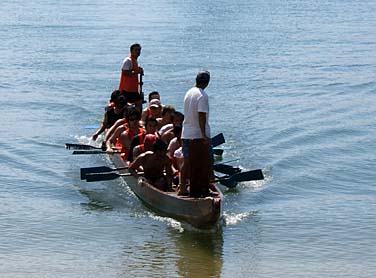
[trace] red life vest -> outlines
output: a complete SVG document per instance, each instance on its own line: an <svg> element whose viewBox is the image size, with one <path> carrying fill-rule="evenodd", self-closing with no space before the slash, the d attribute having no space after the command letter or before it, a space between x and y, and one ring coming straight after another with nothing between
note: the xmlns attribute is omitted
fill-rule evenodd
<svg viewBox="0 0 376 278"><path fill-rule="evenodd" d="M119 142L121 145L121 151L123 154L121 155L124 160L127 160L129 155L129 150ZM132 133L128 126L126 130L130 141L131 141L134 136L136 136L136 134ZM140 138L143 137L144 131L144 129L140 127L139 126L137 135L138 134Z"/></svg>
<svg viewBox="0 0 376 278"><path fill-rule="evenodd" d="M149 118L153 117L152 113L149 107L147 109L147 114L148 112L147 118Z"/></svg>
<svg viewBox="0 0 376 278"><path fill-rule="evenodd" d="M125 90L125 91L134 93L138 93L139 89L138 88L139 85L138 74L135 74L128 76L122 71L120 80L119 89L121 91ZM138 66L137 60L130 56L129 58L131 59L132 63L132 70L133 70L137 71L139 67Z"/></svg>

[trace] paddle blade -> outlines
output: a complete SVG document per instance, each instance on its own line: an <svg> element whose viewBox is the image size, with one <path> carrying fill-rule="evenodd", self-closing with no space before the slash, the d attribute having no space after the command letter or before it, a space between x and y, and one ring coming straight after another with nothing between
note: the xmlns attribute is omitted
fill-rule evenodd
<svg viewBox="0 0 376 278"><path fill-rule="evenodd" d="M254 170L243 172L237 173L230 177L233 179L238 182L256 180L263 180L264 178L263 174L261 169L256 169L258 170Z"/></svg>
<svg viewBox="0 0 376 278"><path fill-rule="evenodd" d="M241 169L237 167L233 167L233 166L221 163L218 163L213 165L213 170L215 170L215 171L229 175L232 175L241 172Z"/></svg>
<svg viewBox="0 0 376 278"><path fill-rule="evenodd" d="M68 149L80 149L85 150L98 149L102 149L100 148L89 145L83 144L78 144L66 143L65 146Z"/></svg>
<svg viewBox="0 0 376 278"><path fill-rule="evenodd" d="M108 180L112 180L117 178L121 176L120 174L114 173L88 173L86 176L86 181L89 182L103 181Z"/></svg>
<svg viewBox="0 0 376 278"><path fill-rule="evenodd" d="M107 154L107 152L106 151L98 150L77 150L72 152L73 155L77 155L94 154ZM118 151L114 151L116 152L112 152L115 153L121 153Z"/></svg>
<svg viewBox="0 0 376 278"><path fill-rule="evenodd" d="M221 133L211 138L211 143L213 148L218 146L224 143L225 143L225 139L223 133Z"/></svg>
<svg viewBox="0 0 376 278"><path fill-rule="evenodd" d="M214 156L215 155L221 156L223 154L224 150L222 149L213 149Z"/></svg>
<svg viewBox="0 0 376 278"><path fill-rule="evenodd" d="M117 170L106 166L98 166L100 167L95 167L81 168L80 170L80 174L81 180L86 179L86 175L91 173L95 173L110 172Z"/></svg>
<svg viewBox="0 0 376 278"><path fill-rule="evenodd" d="M228 178L227 179L219 180L219 183L229 188L233 188L236 187L237 183L234 179Z"/></svg>

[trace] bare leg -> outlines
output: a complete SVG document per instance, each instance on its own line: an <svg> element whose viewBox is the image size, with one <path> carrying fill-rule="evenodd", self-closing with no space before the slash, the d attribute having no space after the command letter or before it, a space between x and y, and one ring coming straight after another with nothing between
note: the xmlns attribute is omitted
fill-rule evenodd
<svg viewBox="0 0 376 278"><path fill-rule="evenodd" d="M190 166L189 163L189 158L184 158L182 164L180 173L179 178L180 178L179 187L180 187L178 193L179 194L183 194L187 193L187 178Z"/></svg>

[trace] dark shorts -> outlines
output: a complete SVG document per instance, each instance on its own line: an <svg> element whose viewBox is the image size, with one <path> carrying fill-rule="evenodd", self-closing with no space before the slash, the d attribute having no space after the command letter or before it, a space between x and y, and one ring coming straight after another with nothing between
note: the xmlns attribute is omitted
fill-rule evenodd
<svg viewBox="0 0 376 278"><path fill-rule="evenodd" d="M190 140L188 139L182 139L182 150L183 156L184 158L188 158L189 156L189 144ZM213 146L209 145L209 158L212 158L213 156L213 152L212 147Z"/></svg>
<svg viewBox="0 0 376 278"><path fill-rule="evenodd" d="M141 97L139 93L137 92L132 92L122 91L122 95L124 95L126 99L127 102L129 103L133 103L137 102L141 100Z"/></svg>
<svg viewBox="0 0 376 278"><path fill-rule="evenodd" d="M186 139L182 139L182 150L183 156L184 158L188 158L189 156L189 141L191 140Z"/></svg>

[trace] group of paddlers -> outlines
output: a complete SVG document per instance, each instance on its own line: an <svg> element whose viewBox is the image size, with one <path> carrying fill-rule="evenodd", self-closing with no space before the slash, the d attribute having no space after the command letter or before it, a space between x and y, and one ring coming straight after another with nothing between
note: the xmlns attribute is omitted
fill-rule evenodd
<svg viewBox="0 0 376 278"><path fill-rule="evenodd" d="M208 123L209 109L208 97L204 90L208 86L210 79L210 74L206 71L199 72L196 77L196 85L187 92L184 99L184 113L179 112L169 105L162 105L160 95L156 90L148 94L148 106L142 110L143 97L142 92L142 76L144 71L138 64L137 59L141 52L141 45L133 44L130 48L130 56L124 60L120 80L119 89L112 92L110 101L105 110L104 118L100 127L92 136L92 140L97 140L98 136L105 131L102 147L108 154L119 152L124 160L129 161L129 168L131 172L136 173L143 172L146 179L157 188L164 191L177 191L178 195L185 195L193 197L205 197L210 195L210 180L212 176L212 157L210 149L210 128Z"/></svg>

